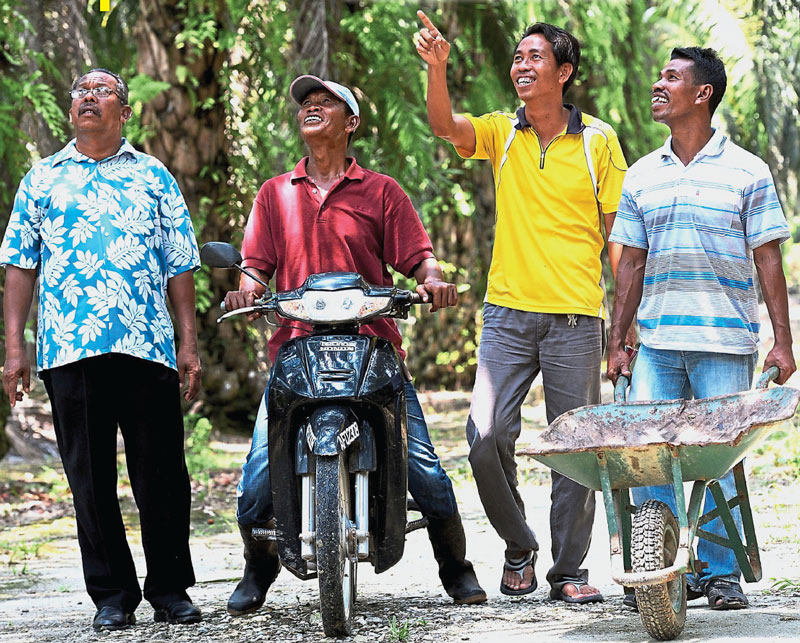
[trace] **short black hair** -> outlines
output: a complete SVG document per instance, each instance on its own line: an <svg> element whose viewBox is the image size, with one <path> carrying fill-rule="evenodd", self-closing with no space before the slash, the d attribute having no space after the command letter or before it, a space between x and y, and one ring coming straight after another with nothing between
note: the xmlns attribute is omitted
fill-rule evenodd
<svg viewBox="0 0 800 643"><path fill-rule="evenodd" d="M80 76L75 79L72 85L72 90L76 89L80 81L89 74L95 72L99 72L107 74L113 77L116 81L116 93L122 105L127 105L128 103L129 92L127 84L120 75L104 68L92 68Z"/></svg>
<svg viewBox="0 0 800 643"><path fill-rule="evenodd" d="M574 69L562 88L562 95L569 89L578 73L581 49L579 42L572 34L561 28L548 23L538 22L529 26L525 31L517 44L529 36L536 34L540 34L551 44L558 67L565 63L570 63Z"/></svg>
<svg viewBox="0 0 800 643"><path fill-rule="evenodd" d="M689 47L677 47L672 50L670 59L686 59L692 61L692 78L695 85L711 84L713 90L709 101L710 115L713 115L724 95L727 85L727 78L724 65L715 50L711 48Z"/></svg>

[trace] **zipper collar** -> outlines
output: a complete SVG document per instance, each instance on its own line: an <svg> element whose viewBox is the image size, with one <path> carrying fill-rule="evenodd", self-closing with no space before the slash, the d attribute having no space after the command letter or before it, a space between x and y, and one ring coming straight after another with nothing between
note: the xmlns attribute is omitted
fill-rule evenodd
<svg viewBox="0 0 800 643"><path fill-rule="evenodd" d="M564 103L564 107L568 109L570 113L565 134L580 134L584 128L581 111L573 105ZM523 105L516 110L517 123L515 127L519 130L522 130L526 127L532 127L525 117L525 106Z"/></svg>

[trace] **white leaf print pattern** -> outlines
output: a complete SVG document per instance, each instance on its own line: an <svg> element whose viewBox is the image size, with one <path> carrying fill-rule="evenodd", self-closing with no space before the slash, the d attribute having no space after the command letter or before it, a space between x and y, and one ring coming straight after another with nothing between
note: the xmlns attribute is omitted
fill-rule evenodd
<svg viewBox="0 0 800 643"><path fill-rule="evenodd" d="M154 349L154 345L148 341L138 332L131 332L126 334L114 343L112 347L112 352L128 354L144 358L149 359Z"/></svg>
<svg viewBox="0 0 800 643"><path fill-rule="evenodd" d="M148 328L148 322L146 314L146 306L131 299L121 299L119 302L119 317L127 329L142 333Z"/></svg>
<svg viewBox="0 0 800 643"><path fill-rule="evenodd" d="M72 306L77 306L79 298L83 295L83 289L80 287L74 274L70 274L65 277L65 279L61 282L60 287L63 299Z"/></svg>
<svg viewBox="0 0 800 643"><path fill-rule="evenodd" d="M74 227L70 230L69 235L73 240L73 245L76 246L83 244L97 231L97 228L88 217L81 217L75 222Z"/></svg>
<svg viewBox="0 0 800 643"><path fill-rule="evenodd" d="M164 234L164 242L163 246L169 268L169 272L170 276L177 274L176 267L191 265L196 254L196 243L193 237L190 237L176 230L172 230Z"/></svg>
<svg viewBox="0 0 800 643"><path fill-rule="evenodd" d="M53 288L57 287L65 272L71 262L70 260L73 250L60 247L56 247L51 254L50 258L44 265L42 273L45 284Z"/></svg>
<svg viewBox="0 0 800 643"><path fill-rule="evenodd" d="M100 269L103 264L103 260L97 255L89 251L77 250L75 266L83 277L90 278L94 275L96 271Z"/></svg>
<svg viewBox="0 0 800 643"><path fill-rule="evenodd" d="M84 321L79 331L82 338L82 345L85 345L91 341L94 341L103 331L106 325L104 321L100 319L95 315L90 313Z"/></svg>
<svg viewBox="0 0 800 643"><path fill-rule="evenodd" d="M107 256L112 265L125 269L129 269L144 259L145 254L144 250L135 237L129 236L124 236L113 240L107 247Z"/></svg>
<svg viewBox="0 0 800 643"><path fill-rule="evenodd" d="M147 212L139 207L129 207L122 211L116 213L112 219L112 225L124 232L131 235L148 235L152 233L154 227L152 220Z"/></svg>
<svg viewBox="0 0 800 643"><path fill-rule="evenodd" d="M65 315L59 312L55 313L52 318L51 325L53 339L57 345L62 346L69 344L75 340L74 332L77 326L74 322L75 311L71 311Z"/></svg>
<svg viewBox="0 0 800 643"><path fill-rule="evenodd" d="M116 293L108 289L105 281L98 280L94 286L86 286L85 291L89 304L93 309L95 315L103 317L107 316L110 308L115 306L116 302Z"/></svg>
<svg viewBox="0 0 800 643"><path fill-rule="evenodd" d="M125 141L119 154L107 162L94 163L76 151L73 140L61 152L37 163L21 181L0 251L0 258L20 267L40 270L38 337L39 369L52 368L92 356L116 351L175 367L174 333L166 303L166 283L172 275L198 266L198 255L191 220L174 178L159 160L137 151Z"/></svg>
<svg viewBox="0 0 800 643"><path fill-rule="evenodd" d="M53 248L64 244L67 231L64 225L64 214L53 218L45 218L41 224L40 235L44 243L49 247Z"/></svg>

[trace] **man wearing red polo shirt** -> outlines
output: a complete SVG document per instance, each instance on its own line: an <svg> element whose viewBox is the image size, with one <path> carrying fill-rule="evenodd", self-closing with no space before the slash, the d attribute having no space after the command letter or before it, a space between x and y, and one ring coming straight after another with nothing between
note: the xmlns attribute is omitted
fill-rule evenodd
<svg viewBox="0 0 800 643"><path fill-rule="evenodd" d="M291 98L301 106L297 116L301 135L310 152L292 171L264 182L252 208L242 245L243 264L267 281L274 276L277 292L298 288L310 274L333 271L358 272L371 284L393 285L388 267L416 279L418 293L431 304L431 311L457 304L456 286L445 282L428 236L409 199L393 178L360 167L346 152L350 138L360 123L358 103L349 88L307 75L296 78L290 88ZM429 522L428 531L444 588L457 604L485 602L486 597L466 556L465 537L452 486L435 453L412 382L406 382L408 421L408 489ZM259 410L251 446L239 485L237 517L244 544L245 573L228 601L227 611L234 616L248 613L260 607L280 568L275 541L254 540L252 529L272 525L273 510L270 492L266 392ZM227 293L225 303L228 311L250 305L265 289L243 274L239 291ZM393 319L380 319L362 326L361 332L389 339L404 358L399 331ZM308 331L297 325L279 327L269 341L270 357L273 361L282 342Z"/></svg>

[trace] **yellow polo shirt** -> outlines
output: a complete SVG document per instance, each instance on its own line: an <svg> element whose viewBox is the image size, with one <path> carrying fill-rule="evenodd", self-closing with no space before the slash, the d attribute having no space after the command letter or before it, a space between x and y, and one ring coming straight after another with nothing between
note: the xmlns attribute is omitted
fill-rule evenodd
<svg viewBox="0 0 800 643"><path fill-rule="evenodd" d="M569 121L564 131L542 150L537 133L527 124L522 106L516 113L519 123L498 178L498 173L515 114L496 112L478 117L464 114L475 127L476 150L471 156L456 148L463 158L488 159L492 162L496 189L496 230L486 298L489 303L524 311L604 317L600 257L604 244L597 202L605 213L616 213L627 166L615 132L611 126L566 104L570 111ZM597 200L584 146L585 139L594 165L597 189Z"/></svg>

